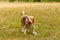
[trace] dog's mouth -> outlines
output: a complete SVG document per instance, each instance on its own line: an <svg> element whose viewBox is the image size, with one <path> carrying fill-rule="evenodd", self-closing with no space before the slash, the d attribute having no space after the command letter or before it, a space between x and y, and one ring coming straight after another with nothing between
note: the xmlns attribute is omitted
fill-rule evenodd
<svg viewBox="0 0 60 40"><path fill-rule="evenodd" d="M30 22L29 20L29 25L32 24L31 20Z"/></svg>

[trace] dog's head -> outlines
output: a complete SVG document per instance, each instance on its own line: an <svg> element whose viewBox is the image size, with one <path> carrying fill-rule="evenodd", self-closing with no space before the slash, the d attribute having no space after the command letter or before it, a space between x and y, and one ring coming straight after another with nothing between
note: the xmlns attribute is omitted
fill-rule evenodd
<svg viewBox="0 0 60 40"><path fill-rule="evenodd" d="M29 25L34 23L34 18L31 16L30 16L26 19L26 23Z"/></svg>
<svg viewBox="0 0 60 40"><path fill-rule="evenodd" d="M28 18L25 20L29 23L27 24L32 24L32 19Z"/></svg>

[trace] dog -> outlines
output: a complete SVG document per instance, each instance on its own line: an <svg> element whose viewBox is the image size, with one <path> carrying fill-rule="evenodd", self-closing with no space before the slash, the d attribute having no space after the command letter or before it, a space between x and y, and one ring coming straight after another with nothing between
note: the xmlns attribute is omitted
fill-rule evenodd
<svg viewBox="0 0 60 40"><path fill-rule="evenodd" d="M37 35L37 32L35 30L34 21L34 17L32 16L25 15L24 10L21 17L21 20L22 32L24 32L24 34L26 34L28 30L28 32L31 30L32 30L32 33L36 35ZM31 29L30 29L30 28L31 28Z"/></svg>

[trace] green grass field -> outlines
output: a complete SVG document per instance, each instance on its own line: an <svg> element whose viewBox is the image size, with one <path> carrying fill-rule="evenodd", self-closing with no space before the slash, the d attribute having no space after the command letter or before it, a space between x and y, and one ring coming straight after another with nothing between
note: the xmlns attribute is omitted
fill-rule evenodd
<svg viewBox="0 0 60 40"><path fill-rule="evenodd" d="M2 3L1 1L0 6L0 40L60 40L60 3ZM21 14L24 9L25 13L26 14L31 15L35 17L35 22L36 20L35 24L36 22L35 27L35 28L38 33L38 35L29 34L23 35L25 34L21 32L21 27L20 22Z"/></svg>

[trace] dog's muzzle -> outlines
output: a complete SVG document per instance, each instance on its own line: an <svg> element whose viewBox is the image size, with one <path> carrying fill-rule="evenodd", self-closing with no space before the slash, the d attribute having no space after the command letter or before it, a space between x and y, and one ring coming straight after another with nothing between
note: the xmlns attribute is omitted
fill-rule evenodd
<svg viewBox="0 0 60 40"><path fill-rule="evenodd" d="M32 24L31 20L30 22L29 20L29 24Z"/></svg>
<svg viewBox="0 0 60 40"><path fill-rule="evenodd" d="M29 20L29 25L32 24L32 20Z"/></svg>

